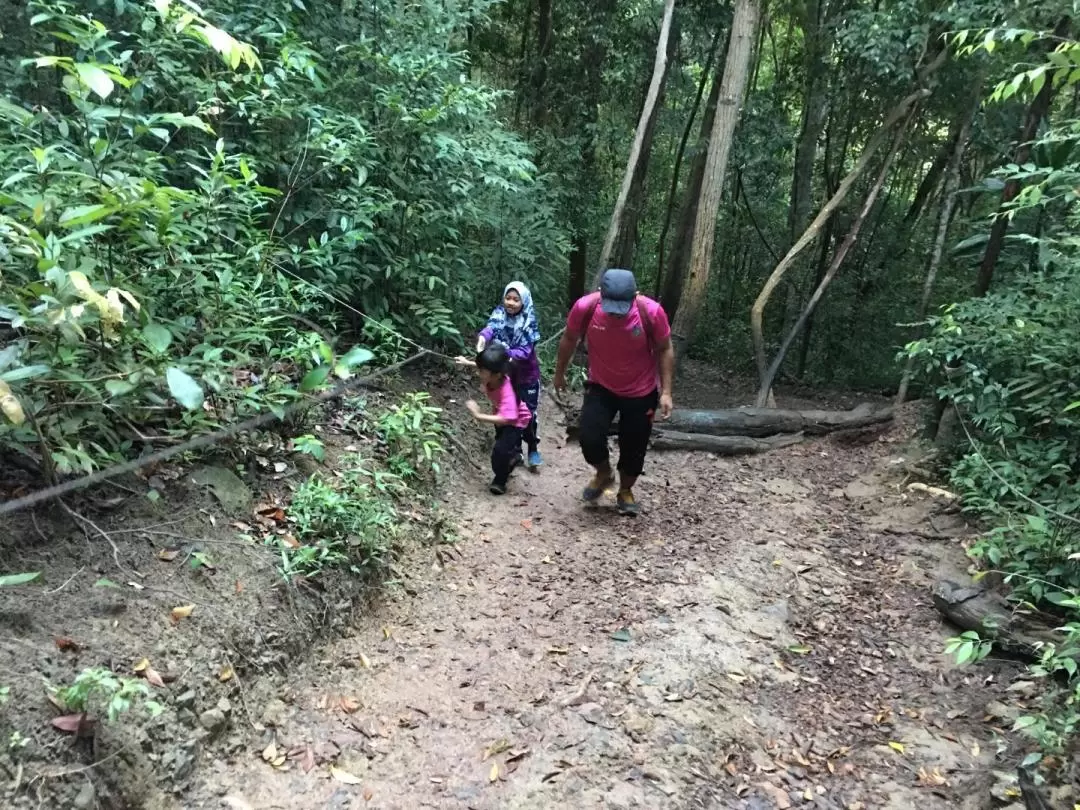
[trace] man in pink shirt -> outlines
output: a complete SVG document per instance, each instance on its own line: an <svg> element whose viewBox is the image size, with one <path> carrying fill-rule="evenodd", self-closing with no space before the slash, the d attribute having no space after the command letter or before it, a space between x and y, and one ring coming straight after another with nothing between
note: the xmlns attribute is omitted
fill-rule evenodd
<svg viewBox="0 0 1080 810"><path fill-rule="evenodd" d="M554 383L556 391L566 390L565 372L580 340L585 339L588 351L588 380L579 426L580 443L586 461L596 469L596 474L583 491L582 498L589 503L596 500L615 482L608 451L608 435L616 414L619 418L619 486L616 503L621 515L636 516L640 510L631 490L642 471L657 406L663 420L671 416L674 361L670 324L660 303L638 294L633 273L624 269L610 269L603 274L600 290L580 298L570 310L565 332L559 344Z"/></svg>

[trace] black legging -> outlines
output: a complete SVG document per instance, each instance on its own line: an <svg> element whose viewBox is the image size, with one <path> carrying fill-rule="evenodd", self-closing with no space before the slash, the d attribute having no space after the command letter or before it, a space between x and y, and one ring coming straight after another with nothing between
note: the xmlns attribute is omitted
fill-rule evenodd
<svg viewBox="0 0 1080 810"><path fill-rule="evenodd" d="M579 439L585 459L590 465L597 467L609 462L608 434L615 415L619 416L618 436L620 452L618 470L625 475L635 477L640 475L643 468L655 413L658 403L658 390L642 397L621 397L598 385L590 383L586 390L579 425Z"/></svg>

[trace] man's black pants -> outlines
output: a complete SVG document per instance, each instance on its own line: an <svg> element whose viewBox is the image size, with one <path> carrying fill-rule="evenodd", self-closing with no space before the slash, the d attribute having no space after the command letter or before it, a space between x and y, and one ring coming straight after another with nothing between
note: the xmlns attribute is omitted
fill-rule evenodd
<svg viewBox="0 0 1080 810"><path fill-rule="evenodd" d="M618 439L620 454L617 468L624 476L637 477L642 472L659 396L656 390L644 397L621 397L598 385L590 383L586 390L579 425L579 440L586 462L595 467L609 463L608 434L615 417L619 417Z"/></svg>

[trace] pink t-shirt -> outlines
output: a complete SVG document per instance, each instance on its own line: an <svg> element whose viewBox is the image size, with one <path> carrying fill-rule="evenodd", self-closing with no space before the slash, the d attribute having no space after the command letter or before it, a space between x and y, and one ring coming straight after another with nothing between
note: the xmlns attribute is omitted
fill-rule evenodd
<svg viewBox="0 0 1080 810"><path fill-rule="evenodd" d="M638 296L646 311L651 329L651 343L646 336L637 302L633 304L626 316L620 317L605 314L600 307L599 292L581 297L573 306L567 318L567 332L586 338L589 358L589 381L601 386L618 396L637 397L647 396L659 387L659 375L655 347L670 338L671 330L667 315L659 303L645 296ZM583 335L585 323L588 318L587 333Z"/></svg>
<svg viewBox="0 0 1080 810"><path fill-rule="evenodd" d="M528 405L518 400L508 374L504 376L502 385L493 390L485 387L485 392L492 404L495 415L505 420L517 428L524 428L528 426L532 417Z"/></svg>

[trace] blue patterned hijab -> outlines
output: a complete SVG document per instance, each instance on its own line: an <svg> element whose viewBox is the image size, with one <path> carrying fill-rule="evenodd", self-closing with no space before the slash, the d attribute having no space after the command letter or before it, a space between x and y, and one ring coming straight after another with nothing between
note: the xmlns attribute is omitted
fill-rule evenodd
<svg viewBox="0 0 1080 810"><path fill-rule="evenodd" d="M522 301L522 308L518 314L512 316L506 312L504 305L500 304L491 314L487 326L493 332L493 339L511 348L532 345L540 341L540 332L531 293L526 285L519 281L511 281L504 289L503 298L511 290L517 292Z"/></svg>

